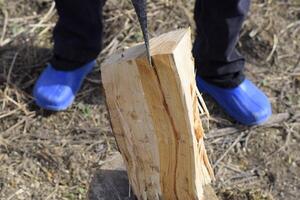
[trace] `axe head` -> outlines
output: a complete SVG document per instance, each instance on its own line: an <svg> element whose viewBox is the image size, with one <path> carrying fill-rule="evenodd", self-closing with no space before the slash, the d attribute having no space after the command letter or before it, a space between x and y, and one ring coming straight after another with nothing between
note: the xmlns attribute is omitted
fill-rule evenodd
<svg viewBox="0 0 300 200"><path fill-rule="evenodd" d="M136 15L137 13L138 18L142 31L146 48L148 61L150 65L152 65L150 52L149 35L148 30L147 13L147 7L146 0L131 0L133 5L135 9Z"/></svg>

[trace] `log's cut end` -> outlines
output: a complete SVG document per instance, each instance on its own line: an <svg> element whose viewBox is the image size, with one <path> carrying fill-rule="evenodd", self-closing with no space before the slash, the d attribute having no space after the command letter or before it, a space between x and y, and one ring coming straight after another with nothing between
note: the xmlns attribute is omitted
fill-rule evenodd
<svg viewBox="0 0 300 200"><path fill-rule="evenodd" d="M203 200L203 186L210 183L213 176L213 172L207 156L204 144L204 134L201 123L200 114L204 114L207 109L203 103L199 103L198 98L202 99L196 87L194 68L194 63L191 52L192 46L190 29L171 32L152 39L150 43L153 66L149 66L143 45L138 45L113 55L107 60L102 68L102 79L113 129L120 151L126 164L130 182L136 195L139 200Z"/></svg>
<svg viewBox="0 0 300 200"><path fill-rule="evenodd" d="M163 54L171 54L177 46L178 44L185 35L190 35L190 29L182 29L178 30L163 34L150 40L150 52L151 56L153 56ZM112 64L129 61L132 60L139 58L146 58L147 55L146 50L144 43L140 43L128 49L120 50L118 51L109 56L104 62L103 67L108 66ZM172 38L172 40L169 39Z"/></svg>

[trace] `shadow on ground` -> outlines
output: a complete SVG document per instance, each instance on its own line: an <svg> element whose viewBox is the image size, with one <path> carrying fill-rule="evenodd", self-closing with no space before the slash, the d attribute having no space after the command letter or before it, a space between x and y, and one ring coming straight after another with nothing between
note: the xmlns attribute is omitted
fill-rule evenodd
<svg viewBox="0 0 300 200"><path fill-rule="evenodd" d="M130 190L129 183L126 171L122 170L98 170L94 176L91 183L89 192L88 197L89 200L121 200L119 199L126 200L134 200L137 198L131 197L129 197L129 192ZM130 195L133 196L133 194Z"/></svg>

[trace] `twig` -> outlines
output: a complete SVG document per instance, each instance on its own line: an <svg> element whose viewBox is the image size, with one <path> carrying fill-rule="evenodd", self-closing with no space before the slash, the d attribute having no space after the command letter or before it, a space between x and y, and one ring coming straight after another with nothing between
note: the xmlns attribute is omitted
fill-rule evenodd
<svg viewBox="0 0 300 200"><path fill-rule="evenodd" d="M265 127L269 127L275 124L281 123L284 122L290 118L290 114L288 113L279 113L277 114L273 114L269 120L264 124L261 126Z"/></svg>
<svg viewBox="0 0 300 200"><path fill-rule="evenodd" d="M233 127L228 127L226 128L213 130L208 133L206 139L211 139L220 137L224 137L225 136L234 134L240 131L242 132L245 129L240 129Z"/></svg>
<svg viewBox="0 0 300 200"><path fill-rule="evenodd" d="M287 123L284 123L284 124L286 128L287 135L284 143L280 148L273 152L268 155L267 158L268 159L273 156L273 155L278 153L279 152L283 150L287 147L288 147L288 145L291 139L291 135L293 131L292 129L291 131L292 127L291 129Z"/></svg>
<svg viewBox="0 0 300 200"><path fill-rule="evenodd" d="M226 164L228 165L224 165L224 167L228 169L241 174L242 173L244 172L234 166L230 165Z"/></svg>
<svg viewBox="0 0 300 200"><path fill-rule="evenodd" d="M269 62L272 58L276 50L278 45L278 41L279 41L277 36L278 35L274 34L273 39L273 47L271 51L266 60L266 62Z"/></svg>
<svg viewBox="0 0 300 200"><path fill-rule="evenodd" d="M10 84L11 84L11 74L15 64L16 60L18 56L19 52L16 52L11 63L7 76L7 83Z"/></svg>
<svg viewBox="0 0 300 200"><path fill-rule="evenodd" d="M252 135L252 134L255 132L251 131L247 134L245 141L244 149L247 149L248 147L249 140Z"/></svg>
<svg viewBox="0 0 300 200"><path fill-rule="evenodd" d="M15 113L21 109L19 108L16 109L8 112L7 112L1 115L0 114L0 119L7 117Z"/></svg>
<svg viewBox="0 0 300 200"><path fill-rule="evenodd" d="M0 47L3 47L8 44L14 40L18 37L25 32L26 32L26 29L22 29L22 30L17 33L16 33L12 36L11 37L6 39L1 43L0 42Z"/></svg>
<svg viewBox="0 0 300 200"><path fill-rule="evenodd" d="M244 131L249 127L243 127L239 128L233 127L227 127L220 129L212 130L208 133L206 137L207 139L211 139L215 138L222 137L234 134L240 132ZM281 123L284 122L290 118L290 114L288 113L280 113L276 114L273 114L269 120L264 124L263 125L251 127L254 129L260 127L269 127L274 125L275 124Z"/></svg>
<svg viewBox="0 0 300 200"><path fill-rule="evenodd" d="M51 5L51 6L48 11L40 21L40 22L33 27L29 32L30 33L32 33L45 22L52 17L55 13L55 5L54 1Z"/></svg>
<svg viewBox="0 0 300 200"><path fill-rule="evenodd" d="M236 145L245 135L245 133L241 133L236 139L233 143L225 152L213 165L213 168L215 168L226 156Z"/></svg>
<svg viewBox="0 0 300 200"><path fill-rule="evenodd" d="M24 115L28 115L31 113L29 112L25 109L24 105L20 105L20 104L10 97L6 95L6 99L10 102L17 106L19 108L26 114Z"/></svg>
<svg viewBox="0 0 300 200"><path fill-rule="evenodd" d="M256 177L258 176L256 176L252 175L254 176L249 176L239 180L233 181L232 180L230 184L227 185L229 186L234 185L236 188L236 186L242 184L246 184L246 182L248 186L252 184L254 184L260 182L260 180Z"/></svg>
<svg viewBox="0 0 300 200"><path fill-rule="evenodd" d="M205 102L204 101L204 100L197 87L195 85L196 91L196 93L201 106L204 110L206 115L207 115L208 118L210 118L210 114L208 110Z"/></svg>
<svg viewBox="0 0 300 200"><path fill-rule="evenodd" d="M300 25L300 20L293 22L290 24L284 29L279 33L279 36L281 36L285 33L291 28L295 26L296 26Z"/></svg>
<svg viewBox="0 0 300 200"><path fill-rule="evenodd" d="M22 189L20 189L17 191L9 197L8 196L7 200L11 200L12 199L16 196L19 195L25 191Z"/></svg>
<svg viewBox="0 0 300 200"><path fill-rule="evenodd" d="M300 68L300 56L299 56L296 63L294 68L295 68L294 72L296 72L297 69Z"/></svg>
<svg viewBox="0 0 300 200"><path fill-rule="evenodd" d="M2 45L5 37L8 23L8 13L3 7L2 13L3 11L4 16L4 20L3 29L1 36L0 42L0 46L4 46Z"/></svg>
<svg viewBox="0 0 300 200"><path fill-rule="evenodd" d="M10 133L12 130L16 128L22 124L27 120L25 119L23 119L21 120L14 125L3 132L4 138L5 136L6 133Z"/></svg>
<svg viewBox="0 0 300 200"><path fill-rule="evenodd" d="M90 78L87 77L86 80L87 81L94 84L100 85L102 83L101 78L101 76L98 80Z"/></svg>
<svg viewBox="0 0 300 200"><path fill-rule="evenodd" d="M57 192L58 188L58 184L56 184L56 186L54 190L53 189L53 193L52 191L45 200L48 200Z"/></svg>

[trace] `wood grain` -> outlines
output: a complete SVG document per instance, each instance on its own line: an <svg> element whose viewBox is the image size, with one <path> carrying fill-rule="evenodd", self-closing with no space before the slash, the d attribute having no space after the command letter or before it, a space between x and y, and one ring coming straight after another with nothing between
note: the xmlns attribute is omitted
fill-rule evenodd
<svg viewBox="0 0 300 200"><path fill-rule="evenodd" d="M203 140L204 136L200 116L199 108L204 107L198 101L199 97L195 81L194 64L191 52L192 47L190 29L171 32L152 39L150 43L153 66L149 65L143 45L139 45L113 55L107 60L102 68L102 78L114 133L128 172L130 183L134 192L139 200L203 200L203 186L209 184L214 175L208 160Z"/></svg>

